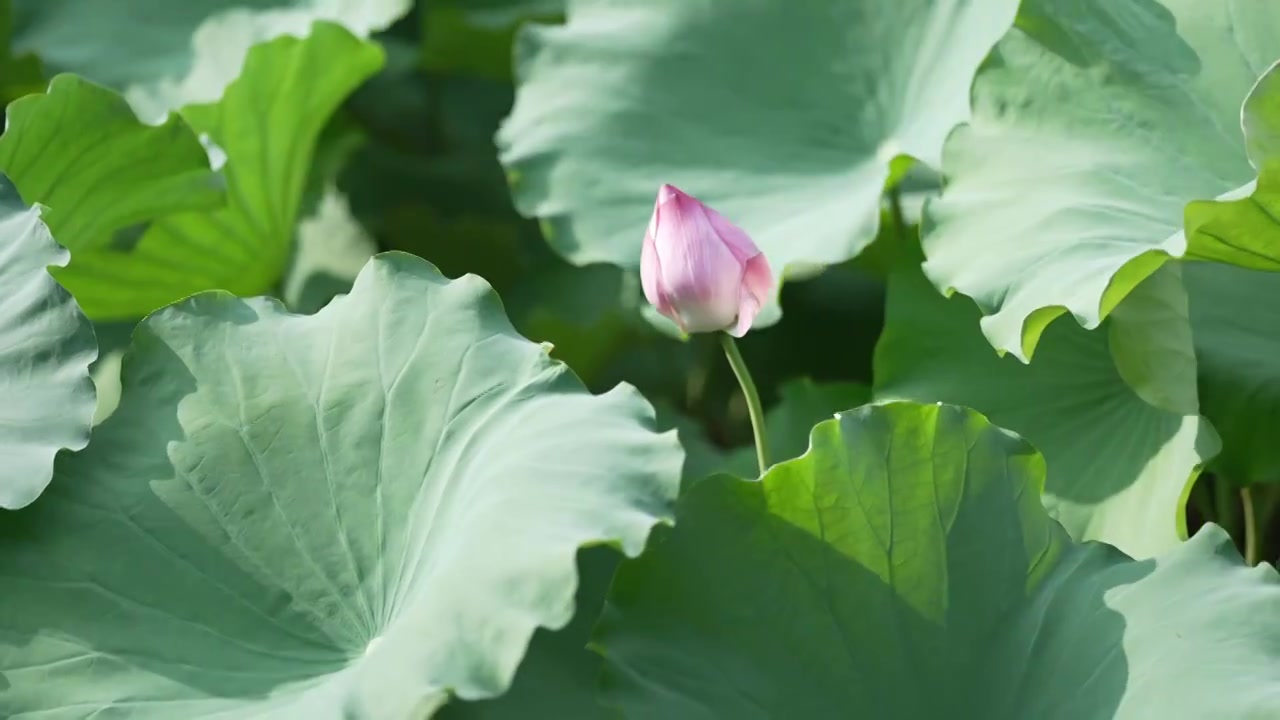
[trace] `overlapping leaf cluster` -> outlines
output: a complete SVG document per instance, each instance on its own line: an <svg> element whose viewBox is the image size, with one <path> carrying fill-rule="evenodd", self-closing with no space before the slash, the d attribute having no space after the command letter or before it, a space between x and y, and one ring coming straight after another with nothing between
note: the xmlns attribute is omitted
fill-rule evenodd
<svg viewBox="0 0 1280 720"><path fill-rule="evenodd" d="M839 718L1266 718L1280 715L1280 577L1262 555L1280 496L1280 313L1280 8L1262 0L870 0L421 0L121 0L0 1L0 87L8 100L0 165L0 716L18 718ZM654 193L671 182L714 205L753 235L784 282L742 347L769 401L767 441L778 465L756 473L740 400L711 338L674 339L642 302L635 268Z"/></svg>

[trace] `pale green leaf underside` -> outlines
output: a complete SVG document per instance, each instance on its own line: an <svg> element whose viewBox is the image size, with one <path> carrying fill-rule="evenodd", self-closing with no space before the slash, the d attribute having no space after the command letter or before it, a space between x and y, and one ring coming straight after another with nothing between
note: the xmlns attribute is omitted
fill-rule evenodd
<svg viewBox="0 0 1280 720"><path fill-rule="evenodd" d="M496 138L521 212L544 219L551 245L576 265L603 261L637 269L643 236L659 185L671 182L707 202L753 236L778 275L844 260L856 254L876 236L881 195L893 158L904 153L936 165L945 135L969 115L969 88L977 66L1011 23L1018 3L1008 0L907 0L895 3L864 3L827 0L786 4L770 0L656 0L640 3L573 0L564 26L528 25L521 32L516 55L520 81L515 107ZM778 317L774 301L761 318L767 323Z"/></svg>
<svg viewBox="0 0 1280 720"><path fill-rule="evenodd" d="M28 201L49 204L54 234L73 228L73 263L57 275L95 319L135 318L196 292L221 288L245 297L273 291L287 269L304 183L318 133L344 98L383 64L382 50L333 24L317 23L306 38L284 37L253 48L245 62L243 75L229 86L219 103L183 108L184 123L174 118L157 130L139 122L117 95L73 78L60 79L47 97L24 100L30 111L3 137L16 148L3 160ZM181 192L184 188L203 189L208 180L207 163L192 132L206 134L225 154L226 206L209 208L213 187L194 195ZM120 229L137 231L124 249L103 240ZM44 143L48 137L83 139ZM64 106L78 112L56 114Z"/></svg>
<svg viewBox="0 0 1280 720"><path fill-rule="evenodd" d="M1177 545L1185 534L1182 517L1187 489L1202 465L1218 448L1217 436L1198 414L1195 401L1196 367L1188 334L1183 332L1182 345L1169 347L1173 334L1158 332L1168 325L1187 326L1185 303L1169 302L1166 293L1182 293L1175 267L1168 267L1142 285L1109 322L1108 332L1084 330L1072 323L1056 323L1044 334L1045 351L1028 366L1011 357L999 358L977 329L979 312L966 297L943 298L917 271L900 271L891 276L885 329L876 350L876 399L948 402L975 408L1001 425L1022 434L1043 453L1049 466L1044 505L1075 539L1107 541L1135 557L1149 557ZM1150 395L1132 388L1151 387Z"/></svg>
<svg viewBox="0 0 1280 720"><path fill-rule="evenodd" d="M311 317L286 314L275 301L200 294L143 321L124 365L122 403L83 452L65 460L42 500L1 523L0 674L6 685L0 704L8 718L77 717L112 711L134 718L268 717L275 718L424 717L453 691L464 698L491 697L507 687L536 625L559 627L571 618L577 548L610 541L634 556L676 492L681 455L673 437L652 432L652 408L630 387L593 397L565 367L513 331L493 290L475 275L448 281L424 261L396 253L372 259L350 293Z"/></svg>
<svg viewBox="0 0 1280 720"><path fill-rule="evenodd" d="M949 138L942 162L949 181L941 198L927 207L923 241L927 273L937 287L972 296L983 310L982 329L993 346L1028 361L1047 323L1067 311L1085 328L1094 328L1129 292L1168 258L1184 256L1188 244L1182 230L1184 206L1191 200L1216 198L1249 182L1255 175L1246 158L1239 120L1241 104L1258 76L1280 56L1280 5L1254 1L1145 0L1123 3L1029 0L1025 9L1058 31L1036 35L1057 50L1069 38L1075 65L1016 30L997 45L998 58L975 81L973 120Z"/></svg>
<svg viewBox="0 0 1280 720"><path fill-rule="evenodd" d="M22 207L11 186L3 186L0 199L0 459L0 508L13 509L29 505L49 483L54 472L54 458L61 449L79 450L87 443L95 406L95 390L88 368L98 353L93 329L70 295L49 275L48 266L63 266L69 254L55 242L41 218L41 209ZM8 520L0 515L0 524Z"/></svg>
<svg viewBox="0 0 1280 720"><path fill-rule="evenodd" d="M166 112L194 103L211 103L221 98L227 85L239 75L251 46L285 35L306 36L315 21L340 23L359 38L386 27L409 11L411 0L134 0L117 0L107 5L96 0L17 0L14 45L19 50L37 53L54 71L76 73L124 91L138 112L147 120L162 118Z"/></svg>
<svg viewBox="0 0 1280 720"><path fill-rule="evenodd" d="M634 720L718 720L722 718L848 718L852 709L878 719L979 718L986 720L1140 720L1169 717L1250 720L1280 714L1280 683L1275 676L1280 635L1273 618L1280 609L1280 579L1269 565L1246 569L1223 531L1212 525L1157 560L1134 561L1105 544L1076 545L1046 516L1037 499L1045 465L1029 444L961 407L896 403L859 409L815 427L811 450L800 459L775 467L759 484L717 475L697 485L681 500L674 530L619 571L594 642L606 658L605 698Z"/></svg>

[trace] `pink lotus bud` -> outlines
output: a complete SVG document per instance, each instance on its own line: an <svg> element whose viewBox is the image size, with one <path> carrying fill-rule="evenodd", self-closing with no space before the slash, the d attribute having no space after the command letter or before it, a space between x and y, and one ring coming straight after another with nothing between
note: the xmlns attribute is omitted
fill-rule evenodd
<svg viewBox="0 0 1280 720"><path fill-rule="evenodd" d="M735 337L741 337L747 332L772 288L773 280L767 260L745 232L695 198L665 183L660 189L644 240L641 257L641 278L645 297L663 315L671 319L686 333L709 332L725 330Z"/></svg>

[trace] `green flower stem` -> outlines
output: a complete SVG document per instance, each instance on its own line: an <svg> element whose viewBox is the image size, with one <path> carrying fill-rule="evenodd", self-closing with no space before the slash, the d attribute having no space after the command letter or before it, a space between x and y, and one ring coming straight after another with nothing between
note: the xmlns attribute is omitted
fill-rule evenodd
<svg viewBox="0 0 1280 720"><path fill-rule="evenodd" d="M757 458L761 476L763 476L770 465L766 443L764 415L758 392L753 380L732 336L722 331L720 338L727 358L742 388L747 404L753 432Z"/></svg>
<svg viewBox="0 0 1280 720"><path fill-rule="evenodd" d="M1257 529L1255 517L1255 510L1251 490L1247 485L1240 489L1240 497L1243 510L1244 532L1245 536L1244 540L1245 546L1244 552L1246 564L1251 567L1257 564L1258 558L1258 546Z"/></svg>

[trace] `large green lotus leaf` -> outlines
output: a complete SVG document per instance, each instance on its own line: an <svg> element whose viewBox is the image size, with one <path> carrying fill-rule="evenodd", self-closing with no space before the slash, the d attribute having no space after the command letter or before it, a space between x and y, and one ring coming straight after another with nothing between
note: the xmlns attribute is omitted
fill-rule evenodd
<svg viewBox="0 0 1280 720"><path fill-rule="evenodd" d="M949 137L942 162L948 183L940 198L927 206L923 240L926 272L938 288L972 296L983 310L982 330L994 347L1028 361L1046 325L1066 311L1082 326L1093 329L1137 285L1170 257L1182 257L1188 249L1183 227L1184 208L1190 200L1217 198L1254 180L1240 131L1240 106L1258 77L1280 54L1280 4L1257 1L1143 0L1121 3L1029 0L1022 11L1033 15L1032 35L1013 30L997 47L997 57L975 80L973 118Z"/></svg>
<svg viewBox="0 0 1280 720"><path fill-rule="evenodd" d="M1202 410L1222 437L1222 452L1212 463L1216 472L1235 483L1280 482L1280 369L1280 308L1273 300L1280 295L1280 274L1213 263L1191 263L1184 269L1199 369L1199 388Z"/></svg>
<svg viewBox="0 0 1280 720"><path fill-rule="evenodd" d="M107 4L93 0L15 0L15 49L38 54L54 72L74 72L124 91L137 110L149 120L192 103L211 103L221 98L227 85L240 74L248 52L253 45L285 35L306 36L314 21L338 22L360 38L383 29L410 10L412 0L181 0L118 0Z"/></svg>
<svg viewBox="0 0 1280 720"><path fill-rule="evenodd" d="M0 167L26 201L47 205L43 220L55 231L60 242L75 255L90 250L126 252L153 220L172 213L209 211L223 206L225 199L220 177L211 170L207 153L194 131L179 116L172 115L159 127L141 124L120 94L71 74L55 76L45 93L24 97L7 107L7 127L0 139Z"/></svg>
<svg viewBox="0 0 1280 720"><path fill-rule="evenodd" d="M1280 716L1280 627L1280 578L1271 566L1245 567L1223 530L1211 525L1158 559L1135 561L1105 543L1074 544L1039 505L1045 463L1029 444L966 408L896 403L859 409L816 426L808 454L774 468L757 484L719 475L700 482L680 502L674 529L655 538L641 559L623 563L593 641L606 658L605 699L636 720L747 718L981 718L985 720L1132 720L1151 718L1250 720Z"/></svg>
<svg viewBox="0 0 1280 720"><path fill-rule="evenodd" d="M575 265L603 261L637 269L641 244L659 185L672 182L710 204L753 235L777 273L798 273L854 256L875 238L881 194L894 158L904 153L936 165L946 133L969 116L969 91L975 69L1013 20L1017 3L1011 0L909 0L897 3L824 0L790 3L767 0L656 0L631 4L602 0L572 0L563 26L526 25L517 42L518 93L514 109L497 136L501 157L511 173L517 207L546 221L549 242ZM764 323L777 319L776 301L765 310Z"/></svg>
<svg viewBox="0 0 1280 720"><path fill-rule="evenodd" d="M315 141L329 116L355 87L379 69L383 56L378 47L331 23L317 23L305 39L288 36L254 47L244 64L244 71L218 103L183 108L184 123L174 119L155 129L137 121L115 95L76 79L61 80L47 97L21 101L16 107L27 110L3 136L13 147L7 166L27 201L52 207L51 227L56 236L72 226L73 260L58 276L94 319L135 318L196 292L217 288L248 296L272 291L288 269L296 223ZM226 206L189 212L191 205L211 198L212 189L202 191L209 172L190 132L206 134L225 156ZM136 229L139 220L158 215L171 203L172 209L141 229L125 248L99 240L109 231ZM72 139L45 146L38 141L49 137ZM145 188L155 189L156 195L137 196ZM203 194L183 197L192 187ZM61 113L64 106L81 112Z"/></svg>
<svg viewBox="0 0 1280 720"><path fill-rule="evenodd" d="M1107 331L1090 332L1070 323L1055 323L1044 335L1045 352L1028 366L1009 356L999 357L978 329L979 311L967 297L943 298L914 267L891 275L885 330L876 349L875 398L883 401L901 399L948 402L975 408L997 423L1023 435L1042 452L1048 464L1047 487L1043 499L1048 511L1078 540L1103 540L1136 557L1149 557L1175 546L1185 535L1184 499L1201 466L1218 448L1217 436L1196 411L1196 365L1187 326L1186 302L1175 266L1166 267L1141 286L1109 322ZM1172 348L1163 341L1176 333L1160 332L1181 323L1183 341Z"/></svg>
<svg viewBox="0 0 1280 720"><path fill-rule="evenodd" d="M41 218L41 207L27 208L18 203L13 188L5 185L0 194L0 459L0 508L17 509L30 504L49 483L54 471L54 458L63 449L77 450L86 446L96 405L94 385L90 377L90 366L97 355L97 345L91 324L68 293L50 275L48 267L65 265L69 254L55 242Z"/></svg>
<svg viewBox="0 0 1280 720"><path fill-rule="evenodd" d="M672 435L655 433L651 406L629 386L592 396L567 369L512 329L490 287L475 275L449 281L422 260L394 252L374 258L359 275L352 291L311 316L288 314L276 301L205 292L149 317L139 327L124 365L122 402L86 450L65 460L42 499L0 525L0 628L0 714L17 718L125 714L132 718L270 717L304 719L426 717L452 694L475 700L505 691L536 626L561 627L572 617L578 547L608 542L635 556L677 492L681 454Z"/></svg>
<svg viewBox="0 0 1280 720"><path fill-rule="evenodd" d="M1185 210L1186 233L1190 244L1188 256L1236 264L1247 268L1280 271L1280 62L1270 68L1259 80L1246 99L1242 111L1242 127L1246 149L1250 162L1258 171L1257 181L1224 198L1191 202ZM1251 193L1245 197L1232 197L1246 192Z"/></svg>

